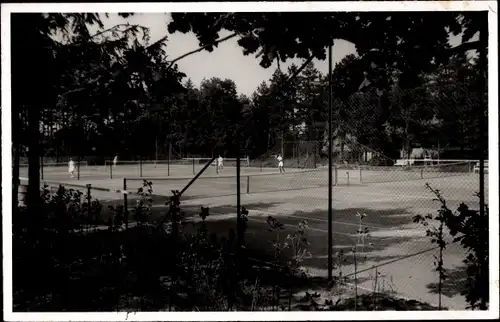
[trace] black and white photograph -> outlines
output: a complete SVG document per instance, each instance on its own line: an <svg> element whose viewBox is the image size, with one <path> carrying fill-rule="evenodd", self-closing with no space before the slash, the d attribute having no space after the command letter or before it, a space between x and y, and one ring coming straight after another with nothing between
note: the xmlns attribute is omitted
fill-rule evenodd
<svg viewBox="0 0 500 322"><path fill-rule="evenodd" d="M498 213L498 64L497 3L492 1L423 1L391 2L361 1L357 2L289 2L114 4L2 4L2 202L4 319L8 321L203 320L285 320L499 318Z"/></svg>

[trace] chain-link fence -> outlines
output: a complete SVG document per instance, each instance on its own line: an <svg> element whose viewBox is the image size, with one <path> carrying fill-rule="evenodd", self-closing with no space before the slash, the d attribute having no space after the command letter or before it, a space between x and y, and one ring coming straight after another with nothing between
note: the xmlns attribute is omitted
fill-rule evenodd
<svg viewBox="0 0 500 322"><path fill-rule="evenodd" d="M223 168L211 159L193 158L158 160L107 160L100 166L78 161L78 182L68 177L67 163L42 162L44 180L51 186L63 185L84 189L108 205L123 206L124 212L130 212L141 195L136 192L143 188L144 180L152 184L154 217L160 217L173 190L181 190L190 185L181 197L187 208L211 207L214 217L213 228L220 232L220 227L235 226L236 203L240 202L250 213L245 240L247 247L255 249L266 248L274 236L268 233L266 218L273 217L284 224L283 235L291 234L300 220L307 220L310 258L304 259L302 264L312 276L326 276L328 268L328 158L333 160L333 218L332 227L335 276L342 276L344 287L353 286L362 292L387 292L435 304L439 293L442 306L462 309L466 304L462 293L466 287L467 268L463 261L469 253L454 240L446 226L440 238L448 244L441 252L428 235L430 227L439 226L439 221L433 220L426 226L413 220L418 215L437 214L442 204L435 201L436 196L431 189L440 191L449 209L456 210L463 202L473 209L479 209L481 202L488 203L488 163L486 159L484 182L480 178L480 160L487 154L482 150L481 139L487 138L486 129L479 133L476 121L485 102L479 102L476 93L464 88L458 88L451 94L443 94L436 90L399 90L381 94L377 91L355 94L344 101L337 100L335 105L332 155L328 155L328 137L313 141L301 140L280 142L258 158L241 157L239 165L235 158L225 158ZM436 272L436 262L441 262L447 273L447 279L440 279ZM484 183L484 194L478 198L474 195L481 191L480 182ZM283 159L283 169L278 168L280 155ZM21 176L27 176L26 169L21 167ZM205 166L204 173L192 181ZM99 224L106 225L104 217ZM113 216L110 209L106 216Z"/></svg>

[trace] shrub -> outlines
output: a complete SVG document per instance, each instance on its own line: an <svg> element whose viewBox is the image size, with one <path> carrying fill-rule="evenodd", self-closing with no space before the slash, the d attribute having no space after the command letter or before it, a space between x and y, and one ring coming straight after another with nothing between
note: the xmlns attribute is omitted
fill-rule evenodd
<svg viewBox="0 0 500 322"><path fill-rule="evenodd" d="M461 203L456 212L450 210L444 198L439 190L432 188L428 183L426 186L436 197L436 199L441 205L437 216L428 215L424 217L420 215L415 216L414 221L419 222L423 222L425 226L428 226L427 220L432 219L437 219L440 223L438 228L432 228L427 230L427 235L432 237L432 242L438 244L440 251L436 269L440 271L440 280L445 278L442 260L442 251L446 246L443 237L443 230L444 224L449 230L450 234L454 237L453 242L459 242L467 252L466 258L463 261L467 268L467 288L460 293L465 296L468 303L468 308L486 310L489 302L489 233L489 209L486 204L484 211L484 216L480 211L470 209L466 204Z"/></svg>

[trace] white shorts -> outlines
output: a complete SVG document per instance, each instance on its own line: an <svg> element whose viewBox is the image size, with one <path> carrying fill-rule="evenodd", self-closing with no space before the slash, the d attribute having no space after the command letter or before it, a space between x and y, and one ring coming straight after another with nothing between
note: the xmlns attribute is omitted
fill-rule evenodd
<svg viewBox="0 0 500 322"><path fill-rule="evenodd" d="M75 171L75 168L74 167L70 167L68 172L70 173Z"/></svg>
<svg viewBox="0 0 500 322"><path fill-rule="evenodd" d="M279 167L283 167L283 161L280 161L278 165Z"/></svg>

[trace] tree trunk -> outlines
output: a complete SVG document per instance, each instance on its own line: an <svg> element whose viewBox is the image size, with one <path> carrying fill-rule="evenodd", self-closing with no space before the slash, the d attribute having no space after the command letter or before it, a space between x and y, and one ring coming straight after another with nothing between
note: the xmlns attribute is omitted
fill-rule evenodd
<svg viewBox="0 0 500 322"><path fill-rule="evenodd" d="M343 132L341 132L339 136L340 142L340 161L344 161L344 157L345 143L345 133Z"/></svg>
<svg viewBox="0 0 500 322"><path fill-rule="evenodd" d="M20 152L19 150L20 146L19 141L19 137L16 132L20 130L19 126L19 122L16 112L14 116L15 119L13 123L12 151L13 157L13 188L12 193L13 191L12 199L13 213L16 213L18 206L19 201L18 196L20 182L19 178L20 174L19 164L20 166Z"/></svg>
<svg viewBox="0 0 500 322"><path fill-rule="evenodd" d="M40 186L40 131L39 129L40 113L38 106L30 106L28 113L28 155L28 186L26 198L26 203L29 211L33 212L37 210L38 206Z"/></svg>

